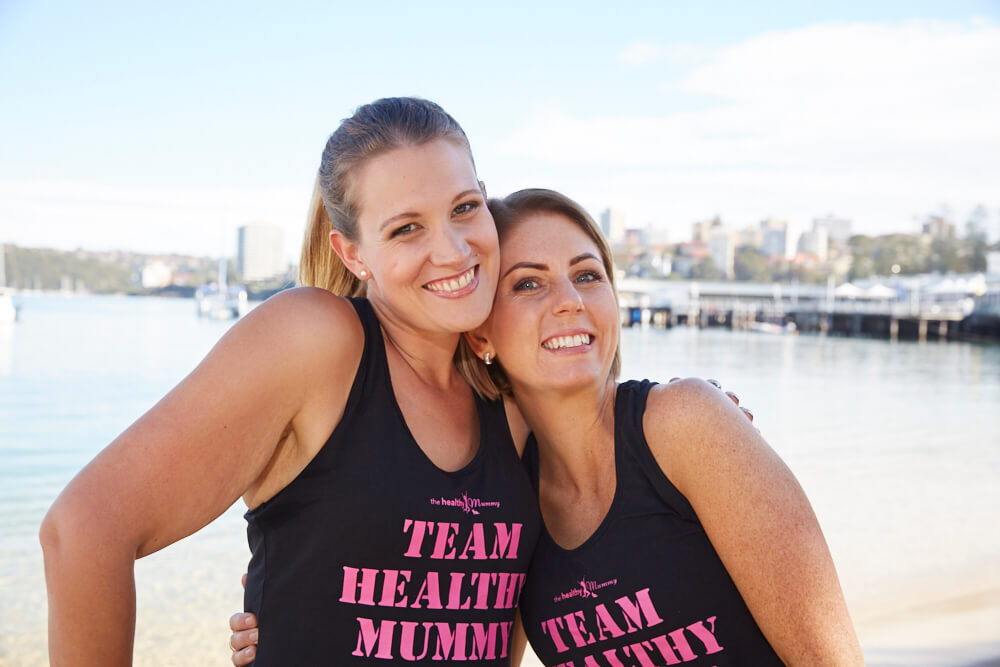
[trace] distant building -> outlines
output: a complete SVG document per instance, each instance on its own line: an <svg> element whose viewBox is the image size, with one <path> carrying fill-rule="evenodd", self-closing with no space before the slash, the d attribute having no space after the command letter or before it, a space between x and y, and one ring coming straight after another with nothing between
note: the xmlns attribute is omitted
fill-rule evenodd
<svg viewBox="0 0 1000 667"><path fill-rule="evenodd" d="M788 223L774 218L769 218L760 222L760 227L762 235L762 241L760 249L764 255L771 257L778 256L776 257L787 258L793 255L790 251L790 241L789 236Z"/></svg>
<svg viewBox="0 0 1000 667"><path fill-rule="evenodd" d="M825 228L827 235L828 242L833 245L846 246L852 234L852 223L851 219L839 218L829 215L824 217L813 219L813 228L814 231L820 228Z"/></svg>
<svg viewBox="0 0 1000 667"><path fill-rule="evenodd" d="M800 235L798 246L799 253L805 253L815 256L818 261L823 262L827 260L829 252L829 242L828 229L822 224L818 224L819 221L814 221L814 226L812 230L804 232Z"/></svg>
<svg viewBox="0 0 1000 667"><path fill-rule="evenodd" d="M750 226L736 232L736 243L737 247L741 247L748 246L759 250L763 244L763 232L760 227Z"/></svg>
<svg viewBox="0 0 1000 667"><path fill-rule="evenodd" d="M734 278L736 234L722 224L713 226L708 243L709 253L715 265L728 280Z"/></svg>
<svg viewBox="0 0 1000 667"><path fill-rule="evenodd" d="M625 215L622 211L614 208L607 208L600 214L600 226L606 237L611 245L619 245L625 241L626 231Z"/></svg>
<svg viewBox="0 0 1000 667"><path fill-rule="evenodd" d="M932 238L955 238L956 234L956 229L955 225L949 222L943 216L931 216L923 223L922 228L923 234Z"/></svg>
<svg viewBox="0 0 1000 667"><path fill-rule="evenodd" d="M287 269L284 254L284 234L280 227L269 225L247 225L238 228L238 267L243 280L252 282L271 279L283 275Z"/></svg>
<svg viewBox="0 0 1000 667"><path fill-rule="evenodd" d="M625 230L624 237L624 244L629 247L643 247L648 245L648 241L645 229L635 228L630 228Z"/></svg>
<svg viewBox="0 0 1000 667"><path fill-rule="evenodd" d="M145 265L141 271L141 283L143 288L156 288L165 287L171 284L173 275L171 267L161 260L152 260Z"/></svg>
<svg viewBox="0 0 1000 667"><path fill-rule="evenodd" d="M986 274L992 276L1000 276L1000 251L992 251L987 253L986 258Z"/></svg>

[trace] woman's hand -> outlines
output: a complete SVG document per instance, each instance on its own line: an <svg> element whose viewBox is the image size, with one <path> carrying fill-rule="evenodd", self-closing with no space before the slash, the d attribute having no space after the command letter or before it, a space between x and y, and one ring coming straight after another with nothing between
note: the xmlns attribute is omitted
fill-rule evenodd
<svg viewBox="0 0 1000 667"><path fill-rule="evenodd" d="M232 662L237 667L242 667L253 662L256 656L256 648L258 640L258 633L257 620L254 614L246 612L241 612L233 615L229 621L232 632L230 640L230 647L232 651Z"/></svg>
<svg viewBox="0 0 1000 667"><path fill-rule="evenodd" d="M232 651L232 662L237 667L242 667L251 663L255 658L258 639L258 623L255 615L247 612L238 612L231 617L229 622L232 633L230 640L230 647ZM243 573L241 583L245 590L247 574Z"/></svg>

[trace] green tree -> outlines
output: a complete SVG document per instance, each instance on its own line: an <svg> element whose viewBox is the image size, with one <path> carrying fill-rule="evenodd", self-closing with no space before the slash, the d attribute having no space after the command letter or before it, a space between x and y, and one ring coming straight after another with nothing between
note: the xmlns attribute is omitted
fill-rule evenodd
<svg viewBox="0 0 1000 667"><path fill-rule="evenodd" d="M692 268L691 275L692 279L703 280L720 280L722 276L721 272L710 257L705 257L694 264Z"/></svg>
<svg viewBox="0 0 1000 667"><path fill-rule="evenodd" d="M770 282L772 278L772 272L770 264L766 256L756 248L749 246L741 246L735 250L734 267L734 273L736 280L740 280L760 282Z"/></svg>

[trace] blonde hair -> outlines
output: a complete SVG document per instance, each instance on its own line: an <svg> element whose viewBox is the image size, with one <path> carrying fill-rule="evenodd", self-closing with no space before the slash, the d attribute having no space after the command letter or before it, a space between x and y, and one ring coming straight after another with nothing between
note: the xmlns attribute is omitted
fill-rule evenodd
<svg viewBox="0 0 1000 667"><path fill-rule="evenodd" d="M563 216L578 226L594 243L597 248L617 305L618 297L614 282L614 268L612 252L607 240L598 226L582 206L566 196L552 190L535 188L521 190L501 199L490 199L488 203L496 225L501 246L501 255L504 237L531 215L539 213L550 213ZM486 366L476 358L467 364L456 361L460 371L476 392L485 398L495 400L504 395L512 395L511 384L499 358L492 365ZM610 371L611 378L618 378L621 368L620 340L616 348Z"/></svg>
<svg viewBox="0 0 1000 667"><path fill-rule="evenodd" d="M321 287L341 296L364 296L366 285L350 272L332 248L328 238L334 228L351 241L358 240L358 206L352 191L357 171L369 159L404 146L419 146L437 139L454 141L472 154L467 137L458 123L438 105L430 101L413 97L394 97L381 99L359 107L351 117L344 120L328 140L324 149L309 208L299 267L298 284Z"/></svg>
<svg viewBox="0 0 1000 667"><path fill-rule="evenodd" d="M358 108L350 118L345 119L329 138L324 149L309 208L298 273L298 284L323 288L340 296L366 296L366 284L348 270L332 247L328 237L334 228L350 240L358 240L358 204L352 197L356 171L368 160L403 146L419 146L438 139L450 140L465 148L475 169L468 139L458 122L434 102L414 97L394 97L380 99ZM478 365L478 359L462 336L454 357L455 366L468 379L465 369Z"/></svg>

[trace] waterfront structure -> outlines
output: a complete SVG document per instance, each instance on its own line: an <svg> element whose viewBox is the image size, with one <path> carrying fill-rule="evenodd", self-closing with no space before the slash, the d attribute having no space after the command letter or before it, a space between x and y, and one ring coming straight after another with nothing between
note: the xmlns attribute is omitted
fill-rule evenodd
<svg viewBox="0 0 1000 667"><path fill-rule="evenodd" d="M283 275L288 268L284 258L284 238L283 231L279 226L255 224L238 227L238 267L243 280L249 282L267 280Z"/></svg>
<svg viewBox="0 0 1000 667"><path fill-rule="evenodd" d="M871 280L837 285L831 280L827 285L697 281L664 281L623 278L618 283L623 325L648 324L665 327L683 324L690 326L777 331L814 332L836 335L879 337L891 339L944 340L959 338L982 338L995 340L1000 333L1000 284L991 285L982 274L949 277L932 274L885 281Z"/></svg>

